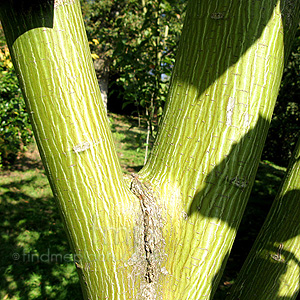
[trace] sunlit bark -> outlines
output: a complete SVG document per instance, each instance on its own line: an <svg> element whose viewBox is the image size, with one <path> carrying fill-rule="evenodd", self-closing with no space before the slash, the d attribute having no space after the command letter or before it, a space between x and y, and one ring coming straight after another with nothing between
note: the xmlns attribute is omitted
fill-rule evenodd
<svg viewBox="0 0 300 300"><path fill-rule="evenodd" d="M8 1L1 5L1 18L14 63L31 118L35 134L52 189L59 205L72 248L86 299L211 299L223 270L252 187L278 91L285 60L297 23L299 4L289 0L278 2L274 0L190 1L173 75L168 99L158 136L148 162L138 175L125 179L121 173L89 51L78 1L68 0L47 1L37 0L32 2Z"/></svg>

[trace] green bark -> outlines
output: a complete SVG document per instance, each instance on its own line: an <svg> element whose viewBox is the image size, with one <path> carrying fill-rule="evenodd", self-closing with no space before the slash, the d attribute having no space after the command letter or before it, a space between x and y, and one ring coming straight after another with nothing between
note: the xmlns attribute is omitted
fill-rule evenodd
<svg viewBox="0 0 300 300"><path fill-rule="evenodd" d="M115 151L92 64L78 2L73 0L47 1L35 0L32 5L9 2L1 6L1 19L33 125L41 154L55 196L61 211L73 250L86 299L211 299L225 264L251 190L280 84L284 63L297 22L294 18L300 4L289 0L278 2L274 0L190 1L167 103L157 139L148 162L144 169L130 181L123 178Z"/></svg>
<svg viewBox="0 0 300 300"><path fill-rule="evenodd" d="M276 98L284 64L295 27L289 14L288 24L281 21L284 4L276 1L211 1L190 1L173 76L168 101L158 137L148 163L141 173L144 178L160 188L159 193L166 210L163 219L167 220L164 229L164 235L166 242L165 250L168 256L165 266L171 275L162 286L171 286L170 290L165 292L169 298L182 299L208 299L215 289L225 264L252 187L265 138ZM299 5L292 8L299 10Z"/></svg>
<svg viewBox="0 0 300 300"><path fill-rule="evenodd" d="M2 22L18 76L31 118L36 138L54 195L57 200L73 250L76 263L86 298L118 298L115 294L130 293L128 286L133 285L132 280L128 275L132 271L132 267L128 262L133 253L133 230L136 220L135 215L139 204L130 191L123 178L117 157L94 70L86 36L79 3L71 1L36 1L30 5L26 0L23 4L16 0L15 6L2 7Z"/></svg>
<svg viewBox="0 0 300 300"><path fill-rule="evenodd" d="M258 237L241 271L228 299L252 300L269 299L279 300L296 299L299 289L300 267L300 207L299 203L300 199L300 138L297 144L284 181Z"/></svg>

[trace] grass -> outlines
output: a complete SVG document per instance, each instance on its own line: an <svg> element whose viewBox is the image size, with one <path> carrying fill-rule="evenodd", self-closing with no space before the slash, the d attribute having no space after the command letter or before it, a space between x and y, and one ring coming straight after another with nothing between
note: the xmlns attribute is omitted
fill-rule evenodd
<svg viewBox="0 0 300 300"><path fill-rule="evenodd" d="M1 171L0 176L0 228L1 232L0 245L1 254L0 259L0 299L22 300L45 299L70 299L79 300L83 299L78 278L61 220L44 171L42 167L36 147L32 145L25 158L8 171ZM221 281L215 300L224 299L229 288L232 284L261 226L278 188L285 170L269 162L261 162L254 187L227 266ZM143 165L145 148L146 132L137 128L137 120L110 114L109 118L122 168L125 173L137 172Z"/></svg>
<svg viewBox="0 0 300 300"><path fill-rule="evenodd" d="M109 118L111 126L111 128L115 141L116 148L121 166L124 173L130 173L139 171L142 167L144 163L145 154L146 130L138 128L138 122L136 118L130 117L126 117L119 115L113 114L109 114Z"/></svg>
<svg viewBox="0 0 300 300"><path fill-rule="evenodd" d="M81 299L76 296L81 294L77 275L72 260L67 261L62 258L63 255L70 254L70 251L50 188L43 169L36 168L32 170L8 172L2 173L0 178L1 216L0 226L1 230L1 237L0 248L1 252L0 265L1 278L0 285L0 299ZM50 256L58 253L59 256Z"/></svg>

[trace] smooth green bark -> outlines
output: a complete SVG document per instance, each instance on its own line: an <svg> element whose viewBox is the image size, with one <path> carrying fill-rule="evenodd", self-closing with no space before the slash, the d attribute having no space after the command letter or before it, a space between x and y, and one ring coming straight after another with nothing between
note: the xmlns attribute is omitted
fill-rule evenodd
<svg viewBox="0 0 300 300"><path fill-rule="evenodd" d="M284 64L297 22L299 4L289 0L278 2L273 0L190 1L173 76L168 100L156 143L146 167L130 182L122 177L93 68L78 3L71 0L37 1L30 6L26 3L14 7L9 1L1 7L1 19L32 121L39 147L54 194L58 202L77 261L77 265L86 299L211 299L227 259L252 186L278 91Z"/></svg>
<svg viewBox="0 0 300 300"><path fill-rule="evenodd" d="M299 282L300 276L300 172L300 138L297 144L284 181L282 186L273 204L261 231L241 271L228 299L253 300L273 299L276 300L289 300L296 299L300 286Z"/></svg>

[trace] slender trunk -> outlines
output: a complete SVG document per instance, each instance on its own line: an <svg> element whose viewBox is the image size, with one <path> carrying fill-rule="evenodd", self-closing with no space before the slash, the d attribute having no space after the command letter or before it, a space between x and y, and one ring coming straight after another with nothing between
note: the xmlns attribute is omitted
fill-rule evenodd
<svg viewBox="0 0 300 300"><path fill-rule="evenodd" d="M109 72L110 66L110 59L106 58L100 58L94 61L94 65L98 82L101 93L101 96L105 110L107 111L108 91Z"/></svg>
<svg viewBox="0 0 300 300"><path fill-rule="evenodd" d="M273 204L261 231L241 271L228 299L253 300L278 299L296 299L299 289L300 259L300 207L299 203L300 197L300 138L297 144L283 184Z"/></svg>
<svg viewBox="0 0 300 300"><path fill-rule="evenodd" d="M151 125L148 114L148 110L146 107L146 114L147 122L147 126L146 143L145 154L144 161L144 165L146 164L148 157L149 144L151 129Z"/></svg>
<svg viewBox="0 0 300 300"><path fill-rule="evenodd" d="M105 110L107 111L108 92L108 75L107 73L107 77L102 77L98 79L98 82L101 93L101 96Z"/></svg>

